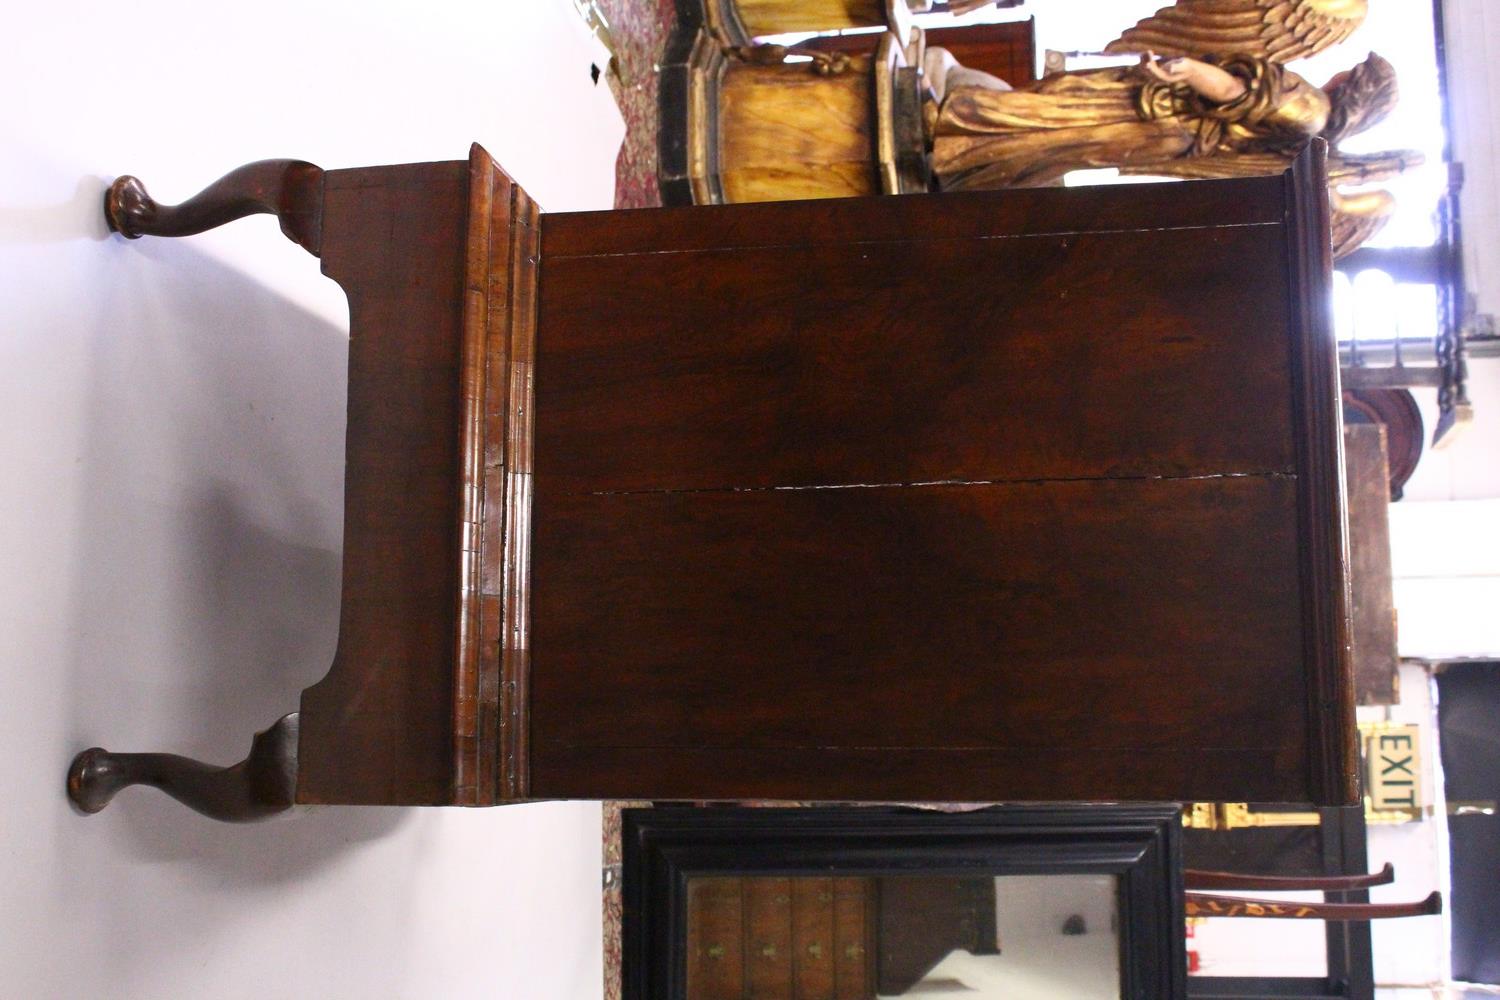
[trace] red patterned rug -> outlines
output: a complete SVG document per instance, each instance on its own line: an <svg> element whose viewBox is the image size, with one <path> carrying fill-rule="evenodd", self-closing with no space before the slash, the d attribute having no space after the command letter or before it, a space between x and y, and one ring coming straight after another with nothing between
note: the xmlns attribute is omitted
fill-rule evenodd
<svg viewBox="0 0 1500 1000"><path fill-rule="evenodd" d="M655 207L661 204L657 175L658 110L657 105L657 68L675 21L676 11L673 0L599 0L599 4L610 24L610 33L615 45L617 72L609 74L608 82L626 123L627 133L616 166L615 208Z"/></svg>

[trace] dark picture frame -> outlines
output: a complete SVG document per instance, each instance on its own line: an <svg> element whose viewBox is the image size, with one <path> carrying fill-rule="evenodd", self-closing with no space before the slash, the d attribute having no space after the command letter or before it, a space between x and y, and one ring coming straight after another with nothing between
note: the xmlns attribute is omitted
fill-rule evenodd
<svg viewBox="0 0 1500 1000"><path fill-rule="evenodd" d="M686 927L688 884L690 878L735 876L1042 875L1106 874L1117 877L1121 996L1130 1000L1178 1000L1187 996L1179 807L1170 804L1114 806L999 806L966 813L945 813L896 807L745 808L732 807L631 809L623 813L623 928L622 979L624 1000L686 1000Z"/></svg>

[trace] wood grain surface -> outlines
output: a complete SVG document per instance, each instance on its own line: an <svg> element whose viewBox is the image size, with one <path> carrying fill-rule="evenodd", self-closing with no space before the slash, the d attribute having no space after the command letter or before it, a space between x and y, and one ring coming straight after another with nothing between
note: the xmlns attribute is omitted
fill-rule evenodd
<svg viewBox="0 0 1500 1000"><path fill-rule="evenodd" d="M1135 476L1291 473L1294 469L1287 351L1266 349L1267 331L1287 328L1286 300L1246 292L1241 267L1246 255L1280 266L1283 234L1268 227L1164 230L1152 235L1149 254L1132 232L860 243L857 247L799 246L545 259L541 317L540 365L559 376L543 380L538 440L543 488L553 493ZM599 310L592 289L611 287L608 310ZM1242 415L1226 428L1225 411Z"/></svg>
<svg viewBox="0 0 1500 1000"><path fill-rule="evenodd" d="M343 586L338 649L327 677L303 693L298 802L447 804L452 798L453 763L454 652L459 564L457 473L461 403L459 374L468 189L467 162L438 163L327 172L322 252L324 273L341 285L349 296L351 333L346 458Z"/></svg>
<svg viewBox="0 0 1500 1000"><path fill-rule="evenodd" d="M1066 750L1118 763L1149 750L1176 763L1153 778L1155 797L1176 798L1196 785L1182 780L1181 769L1200 750L1242 754L1261 791L1303 786L1302 775L1275 776L1264 757L1305 751L1305 710L1285 695L1302 687L1295 536L1286 521L1294 484L1279 476L1202 479L655 494L605 498L550 497L539 509L534 588L533 772L537 790L575 795L584 787L672 799L688 791L668 761L715 760L712 769L686 778L719 788L718 753L780 759L888 751L892 779L919 798L981 799L1004 788L1049 788L1059 798L1092 798L1106 793L1045 760ZM805 793L859 799L873 789L832 765L807 775ZM984 778L964 769L905 770L903 765L929 751L986 758Z"/></svg>
<svg viewBox="0 0 1500 1000"><path fill-rule="evenodd" d="M1301 198L1309 175L1197 184L712 208L544 218L538 353L532 763L535 794L657 798L776 797L827 799L1165 799L1344 800L1352 763L1340 755L1341 510L1335 389L1327 381L1315 204Z"/></svg>

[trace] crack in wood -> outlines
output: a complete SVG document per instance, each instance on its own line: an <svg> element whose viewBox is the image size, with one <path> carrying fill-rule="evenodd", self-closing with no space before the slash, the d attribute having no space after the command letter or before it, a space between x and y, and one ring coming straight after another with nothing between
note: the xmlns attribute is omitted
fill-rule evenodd
<svg viewBox="0 0 1500 1000"><path fill-rule="evenodd" d="M1170 482L1205 481L1256 478L1294 480L1295 473L1284 470L1267 470L1259 472L1234 472L1185 475L1151 475L1054 477L968 480L964 479L942 479L906 482L785 485L750 487L710 487L588 491L568 494L578 496L680 495L715 493L799 492L865 489L895 489L945 487L972 487L1042 485L1057 483L1165 481Z"/></svg>

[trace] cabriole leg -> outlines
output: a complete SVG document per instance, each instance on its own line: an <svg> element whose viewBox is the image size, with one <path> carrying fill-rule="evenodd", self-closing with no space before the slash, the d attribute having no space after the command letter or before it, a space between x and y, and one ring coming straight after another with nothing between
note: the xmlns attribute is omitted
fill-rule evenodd
<svg viewBox="0 0 1500 1000"><path fill-rule="evenodd" d="M277 214L284 235L317 256L321 250L323 170L313 164L294 160L265 160L237 168L180 205L161 205L153 200L139 179L129 175L118 177L106 192L104 209L109 228L131 239L146 235L173 237L194 235L252 214Z"/></svg>
<svg viewBox="0 0 1500 1000"><path fill-rule="evenodd" d="M213 819L230 822L245 822L263 819L290 808L294 801L297 775L298 715L293 712L254 737L249 757L237 764L220 769L179 755L156 753L112 753L100 748L87 749L74 758L67 775L67 795L82 812L93 814L103 809L121 788L138 784L154 786L185 805Z"/></svg>

